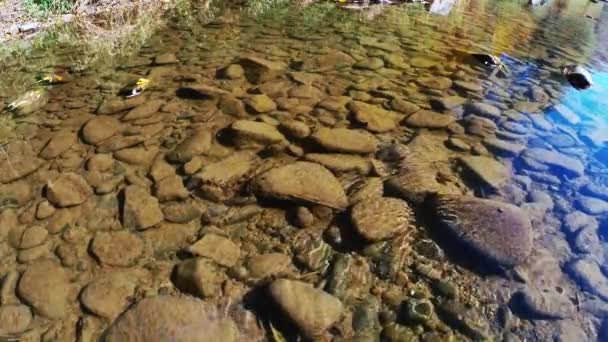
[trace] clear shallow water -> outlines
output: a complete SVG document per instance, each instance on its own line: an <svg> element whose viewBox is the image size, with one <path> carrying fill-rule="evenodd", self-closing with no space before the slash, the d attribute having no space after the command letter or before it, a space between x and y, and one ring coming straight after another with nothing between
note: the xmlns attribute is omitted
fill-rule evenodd
<svg viewBox="0 0 608 342"><path fill-rule="evenodd" d="M0 100L7 103L35 86L35 76L58 66L69 69L70 82L47 88L48 103L20 118L3 113L8 127L0 191L2 210L2 313L19 308L20 330L2 330L2 334L52 340L97 339L128 306L157 295L193 294L215 307L230 303L239 314L248 309L264 328L277 327L288 339L319 334L334 340L470 340L601 341L608 307L608 280L605 276L606 163L606 53L605 8L585 1L555 2L533 9L518 1L459 1L448 16L434 16L417 4L351 12L320 4L298 10L286 7L258 8L254 16L233 8L211 14L178 13L134 55L90 63L90 56L63 51L36 51L25 66L8 67ZM595 86L587 91L575 91L559 74L564 65L579 63L592 71ZM116 102L120 88L142 76L152 81L135 103ZM511 73L496 75L470 58L468 53L489 53L499 55ZM470 213L459 206L465 195L517 206L489 210L478 202ZM346 128L369 132L355 137L317 133L324 128ZM434 192L455 196L443 206L423 199ZM319 291L303 288L300 283L275 283L279 277L313 284ZM171 53L167 65L153 65L155 56ZM456 216L457 227L447 228L454 220L440 218L444 211ZM244 335L256 330L234 318ZM155 326L178 324L171 320L149 323L153 335ZM284 169L298 160L314 162L306 166ZM176 327L196 336L198 329ZM140 327L127 326L128 332L141 333Z"/></svg>

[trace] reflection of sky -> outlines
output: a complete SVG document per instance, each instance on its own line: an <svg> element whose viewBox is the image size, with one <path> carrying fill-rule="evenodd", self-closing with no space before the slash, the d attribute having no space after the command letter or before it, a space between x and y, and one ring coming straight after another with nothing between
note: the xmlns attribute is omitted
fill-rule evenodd
<svg viewBox="0 0 608 342"><path fill-rule="evenodd" d="M584 91L579 91L571 87L565 87L562 95L561 102L569 108L576 112L582 119L588 122L601 123L608 126L608 96L608 72L597 72L592 75L594 84L592 87Z"/></svg>

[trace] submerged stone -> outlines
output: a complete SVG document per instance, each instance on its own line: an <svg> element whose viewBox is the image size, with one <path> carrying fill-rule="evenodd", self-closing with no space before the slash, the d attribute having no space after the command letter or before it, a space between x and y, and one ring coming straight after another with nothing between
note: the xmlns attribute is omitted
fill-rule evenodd
<svg viewBox="0 0 608 342"><path fill-rule="evenodd" d="M467 196L438 195L431 198L431 204L441 225L452 236L471 249L471 251L482 256L484 260L492 266L497 266L503 268L511 268L526 262L532 250L532 228L530 218L523 210L510 204Z"/></svg>
<svg viewBox="0 0 608 342"><path fill-rule="evenodd" d="M348 200L342 186L332 173L324 167L318 164L307 162L296 162L292 164L272 169L261 175L254 182L254 186L259 194L265 196L273 198L291 200L299 200L323 205L337 209L345 209L348 205Z"/></svg>
<svg viewBox="0 0 608 342"><path fill-rule="evenodd" d="M311 285L300 281L282 279L276 281L270 285L270 293L272 297L289 318L293 321L305 336L309 338L314 338L319 336L338 320L344 308L340 300L321 290L315 288Z"/></svg>

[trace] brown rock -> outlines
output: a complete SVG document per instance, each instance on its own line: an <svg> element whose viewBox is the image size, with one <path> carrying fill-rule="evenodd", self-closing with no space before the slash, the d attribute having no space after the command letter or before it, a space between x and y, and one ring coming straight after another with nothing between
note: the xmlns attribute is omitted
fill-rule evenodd
<svg viewBox="0 0 608 342"><path fill-rule="evenodd" d="M77 137L76 133L71 132L67 131L63 131L56 134L45 146L40 153L40 157L46 159L53 159L57 157L67 150L73 145L77 142Z"/></svg>
<svg viewBox="0 0 608 342"><path fill-rule="evenodd" d="M270 294L284 312L298 327L305 336L312 339L321 335L339 319L343 310L343 306L340 300L321 290L315 288L311 285L300 281L283 279L273 282L270 286Z"/></svg>
<svg viewBox="0 0 608 342"><path fill-rule="evenodd" d="M100 232L96 234L91 244L91 251L99 260L101 264L111 266L128 267L134 265L139 258L143 253L144 246L142 240L136 235L127 231L113 232L115 233Z"/></svg>
<svg viewBox="0 0 608 342"><path fill-rule="evenodd" d="M81 176L75 173L63 173L55 181L48 181L46 188L46 195L48 200L56 207L65 207L77 205L84 203L93 193L92 189L85 179Z"/></svg>
<svg viewBox="0 0 608 342"><path fill-rule="evenodd" d="M272 169L259 176L254 182L254 186L260 195L281 199L300 200L317 204L321 204L333 208L340 209L344 209L348 206L348 201L340 182L336 179L332 173L322 166L314 163L306 162L296 162L292 164Z"/></svg>
<svg viewBox="0 0 608 342"><path fill-rule="evenodd" d="M368 241L374 242L389 239L406 232L413 217L413 212L405 201L396 198L370 197L359 202L352 208L351 217L354 226L357 232Z"/></svg>
<svg viewBox="0 0 608 342"><path fill-rule="evenodd" d="M93 145L97 146L108 139L117 134L120 129L121 125L120 121L114 117L106 116L99 116L90 120L83 126L82 133L83 140L87 143Z"/></svg>
<svg viewBox="0 0 608 342"><path fill-rule="evenodd" d="M139 229L146 229L156 225L163 220L163 214L160 208L158 199L150 195L147 190L137 185L131 185L126 188L124 192L123 221L123 226L126 228Z"/></svg>
<svg viewBox="0 0 608 342"><path fill-rule="evenodd" d="M37 314L53 319L62 319L68 314L68 303L71 290L67 273L64 268L52 261L44 260L36 263L29 266L23 274L18 285L18 293L21 298L32 307Z"/></svg>

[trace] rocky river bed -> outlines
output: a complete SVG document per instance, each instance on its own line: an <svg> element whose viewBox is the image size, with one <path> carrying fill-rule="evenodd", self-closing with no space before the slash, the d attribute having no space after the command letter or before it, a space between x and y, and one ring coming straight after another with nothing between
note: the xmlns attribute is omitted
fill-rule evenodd
<svg viewBox="0 0 608 342"><path fill-rule="evenodd" d="M230 8L204 23L171 17L138 53L111 70L82 70L65 63L50 66L63 78L34 93L12 113L0 113L16 120L13 134L0 151L0 339L27 341L299 341L603 341L608 339L608 272L606 267L608 195L607 177L604 85L598 82L590 91L595 112L562 77L563 65L588 61L599 70L605 50L595 53L595 38L579 35L594 25L575 8L535 18L522 3L508 11L482 1L460 1L449 18L430 16L422 6L394 6L370 16L316 4L304 9L283 8L256 18ZM506 69L496 70L471 58L471 53L491 53L499 48ZM127 99L119 89L142 78L149 81L141 94ZM18 94L0 94L0 105L10 103ZM552 28L568 24L574 29L555 32Z"/></svg>

